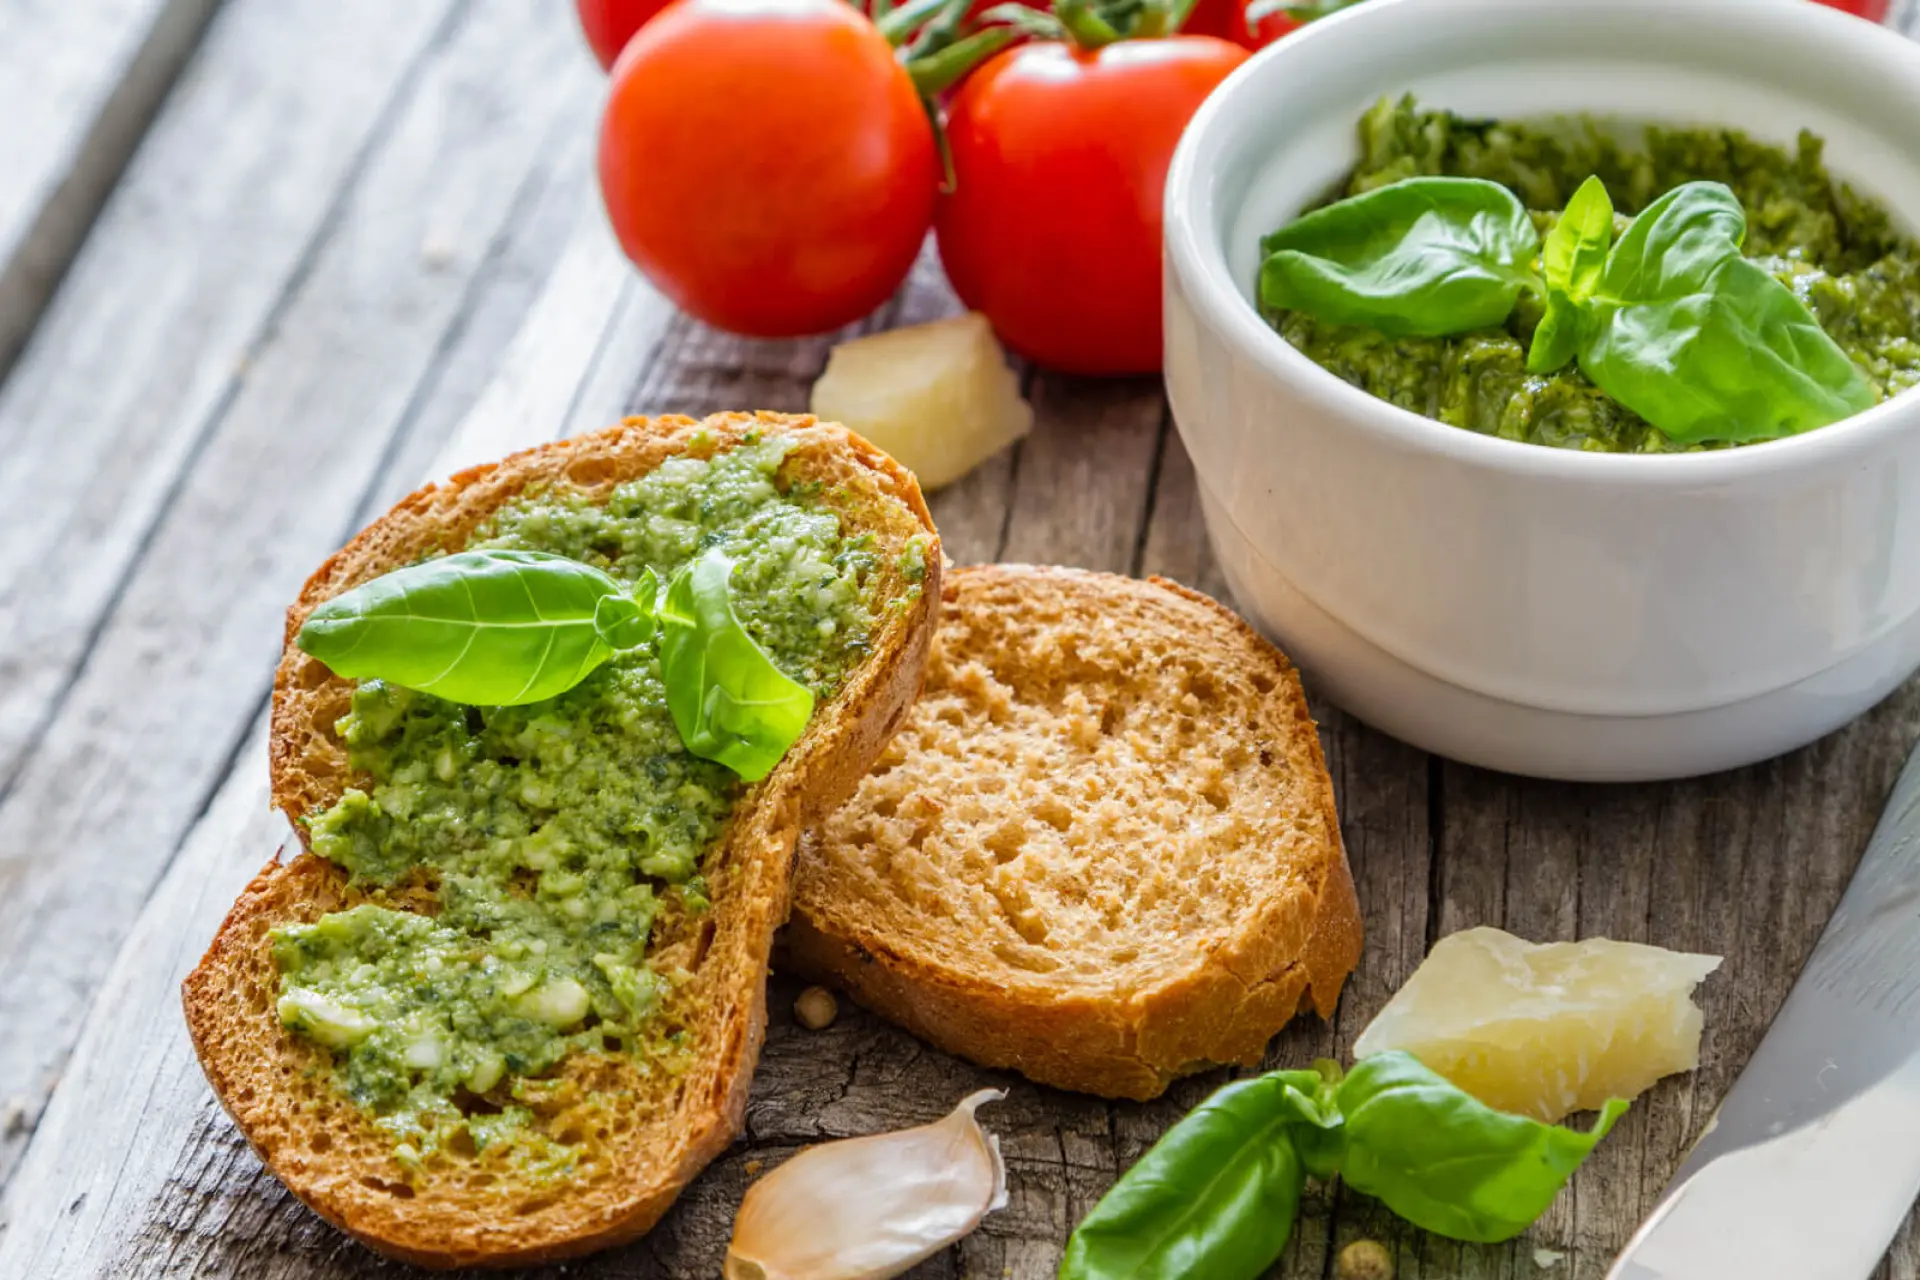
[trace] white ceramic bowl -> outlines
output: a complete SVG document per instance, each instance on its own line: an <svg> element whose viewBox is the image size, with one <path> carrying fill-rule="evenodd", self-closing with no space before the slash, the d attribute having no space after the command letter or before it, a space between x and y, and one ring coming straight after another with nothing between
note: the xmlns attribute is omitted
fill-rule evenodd
<svg viewBox="0 0 1920 1280"><path fill-rule="evenodd" d="M1262 322L1251 301L1260 237L1318 199L1357 161L1356 120L1380 96L1413 92L1425 105L1508 119L1584 113L1626 122L1737 126L1768 141L1790 142L1803 126L1825 137L1830 168L1913 223L1920 217L1920 44L1805 0L1371 0L1274 45L1235 73L1199 110L1174 157L1166 191L1166 381L1177 424L1197 470L1209 532L1237 602L1349 711L1416 745L1469 762L1532 775L1613 781L1678 776L1749 763L1802 745L1859 715L1920 666L1920 393L1910 393L1845 422L1791 439L1714 453L1671 456L1591 455L1511 442L1436 423L1373 398L1314 365Z"/></svg>

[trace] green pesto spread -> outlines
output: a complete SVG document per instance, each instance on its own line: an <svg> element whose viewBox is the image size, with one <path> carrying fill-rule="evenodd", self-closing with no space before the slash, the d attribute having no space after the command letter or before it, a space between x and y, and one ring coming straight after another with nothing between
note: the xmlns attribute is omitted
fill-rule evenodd
<svg viewBox="0 0 1920 1280"><path fill-rule="evenodd" d="M1821 140L1803 132L1794 151L1752 140L1736 130L1648 128L1639 145L1627 146L1589 121L1532 124L1468 120L1443 112L1422 112L1409 99L1378 104L1360 122L1361 162L1333 200L1415 176L1475 177L1500 183L1522 198L1543 238L1579 185L1590 175L1600 175L1617 210L1616 233L1654 199L1688 180L1718 181L1733 190L1749 215L1745 253L1794 290L1827 332L1863 370L1883 400L1920 384L1920 247L1896 231L1885 208L1833 180L1823 162ZM1341 378L1393 404L1455 426L1518 441L1591 451L1657 453L1726 446L1677 443L1602 392L1573 365L1547 376L1526 373L1524 360L1543 305L1529 290L1504 327L1441 338L1390 337L1370 328L1324 324L1299 312L1273 312L1266 317L1296 348Z"/></svg>
<svg viewBox="0 0 1920 1280"><path fill-rule="evenodd" d="M656 1017L676 975L650 967L647 948L657 915L706 909L701 861L720 836L743 786L730 769L687 753L673 723L651 643L616 656L568 692L541 704L475 709L371 681L359 685L339 729L369 787L351 789L309 824L313 851L345 868L374 901L275 933L274 953L284 978L279 1010L284 1023L332 1050L334 1082L393 1135L403 1159L427 1159L437 1150L505 1150L522 1165L565 1175L570 1153L530 1123L535 1078L574 1052L624 1053L646 1069L674 1069L676 1032ZM867 535L847 537L816 489L774 483L790 443L776 436L703 459L680 457L599 499L565 487L529 495L504 508L468 546L563 553L630 582L650 567L662 578L715 545L736 560L731 596L741 623L784 671L825 699L868 648L876 557ZM381 905L411 894L432 916Z"/></svg>

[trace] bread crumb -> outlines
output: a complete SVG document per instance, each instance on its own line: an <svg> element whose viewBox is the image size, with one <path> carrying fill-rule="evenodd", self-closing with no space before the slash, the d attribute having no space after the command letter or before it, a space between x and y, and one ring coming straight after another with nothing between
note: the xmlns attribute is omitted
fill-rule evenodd
<svg viewBox="0 0 1920 1280"><path fill-rule="evenodd" d="M745 1173L750 1177L754 1177L758 1175L764 1167L764 1161L757 1159L749 1159L744 1166Z"/></svg>
<svg viewBox="0 0 1920 1280"><path fill-rule="evenodd" d="M1359 1240L1351 1243L1341 1250L1336 1260L1333 1280L1393 1280L1394 1265L1390 1255L1381 1243L1371 1240Z"/></svg>
<svg viewBox="0 0 1920 1280"><path fill-rule="evenodd" d="M1542 1269L1555 1267L1567 1256L1562 1252L1544 1248L1536 1248L1533 1252L1533 1260L1536 1267Z"/></svg>
<svg viewBox="0 0 1920 1280"><path fill-rule="evenodd" d="M794 1005L795 1017L802 1026L810 1030L821 1030L831 1024L837 1016L837 1001L831 992L820 986L811 986L801 992Z"/></svg>

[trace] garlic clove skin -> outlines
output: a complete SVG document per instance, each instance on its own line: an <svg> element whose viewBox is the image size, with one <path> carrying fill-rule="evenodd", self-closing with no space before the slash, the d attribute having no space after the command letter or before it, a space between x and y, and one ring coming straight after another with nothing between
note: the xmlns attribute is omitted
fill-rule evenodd
<svg viewBox="0 0 1920 1280"><path fill-rule="evenodd" d="M985 1133L974 1116L980 1105L1005 1098L1005 1090L983 1090L968 1096L943 1120L911 1129L822 1144L804 1150L750 1187L739 1210L725 1265L725 1280L890 1280L971 1232L987 1213L1007 1203L1004 1166L996 1136Z"/></svg>

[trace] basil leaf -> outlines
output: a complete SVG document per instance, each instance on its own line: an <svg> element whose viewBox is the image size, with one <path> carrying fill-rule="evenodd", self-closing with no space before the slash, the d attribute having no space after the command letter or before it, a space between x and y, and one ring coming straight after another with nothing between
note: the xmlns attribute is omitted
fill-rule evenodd
<svg viewBox="0 0 1920 1280"><path fill-rule="evenodd" d="M1724 184L1700 181L1683 184L1667 192L1635 218L1609 256L1597 291L1615 300L1645 301L1686 296L1700 287L1722 263L1739 255L1746 228L1745 211L1736 196Z"/></svg>
<svg viewBox="0 0 1920 1280"><path fill-rule="evenodd" d="M1596 176L1590 176L1569 202L1542 246L1542 269L1547 288L1547 305L1527 353L1526 370L1539 375L1556 371L1574 359L1578 353L1584 315L1582 307L1596 292L1606 266L1613 227L1613 207L1603 182Z"/></svg>
<svg viewBox="0 0 1920 1280"><path fill-rule="evenodd" d="M1519 199L1501 185L1481 179L1424 177L1403 180L1316 210L1265 238L1259 286L1260 303L1270 309L1298 311L1328 323L1370 326L1392 336L1443 336L1504 324L1522 289L1538 282L1531 265L1541 246L1538 234Z"/></svg>
<svg viewBox="0 0 1920 1280"><path fill-rule="evenodd" d="M1689 443L1713 440L1742 443L1773 439L1825 426L1871 407L1878 399L1871 383L1792 291L1753 262L1738 256L1725 260L1688 294L1642 302L1605 299L1595 310L1581 343L1580 366L1594 384L1676 441Z"/></svg>
<svg viewBox="0 0 1920 1280"><path fill-rule="evenodd" d="M1678 186L1641 213L1613 251L1583 327L1579 357L1582 370L1595 385L1678 442L1715 440L1742 443L1776 438L1825 426L1871 406L1877 398L1871 383L1788 288L1740 253L1746 225L1744 210L1730 189L1718 183L1696 182Z"/></svg>
<svg viewBox="0 0 1920 1280"><path fill-rule="evenodd" d="M687 749L695 755L727 765L748 782L765 777L804 730L814 707L811 691L784 674L742 628L731 608L729 583L734 564L722 551L711 549L673 575L659 609L659 661L670 713Z"/></svg>
<svg viewBox="0 0 1920 1280"><path fill-rule="evenodd" d="M1574 300L1583 302L1595 294L1605 269L1613 230L1613 207L1604 184L1597 176L1590 176L1571 198L1542 247L1542 271L1548 287L1564 291Z"/></svg>
<svg viewBox="0 0 1920 1280"><path fill-rule="evenodd" d="M377 679L472 706L515 705L539 701L567 691L619 649L642 643L651 630L651 588L638 603L621 583L598 569L564 557L523 551L472 551L447 556L385 574L321 604L307 617L295 643L345 679Z"/></svg>
<svg viewBox="0 0 1920 1280"><path fill-rule="evenodd" d="M1628 1106L1622 1099L1608 1101L1592 1131L1581 1133L1488 1108L1403 1051L1362 1058L1340 1084L1337 1095L1344 1122L1344 1155L1340 1175L1355 1189L1378 1198L1395 1213L1421 1227L1458 1240L1493 1243L1513 1238L1539 1218L1571 1175Z"/></svg>
<svg viewBox="0 0 1920 1280"><path fill-rule="evenodd" d="M1322 1078L1315 1071L1292 1071L1238 1081L1223 1087L1167 1132L1109 1191L1072 1233L1058 1275L1060 1280L1175 1280L1203 1275L1211 1280L1254 1280L1283 1252L1294 1222L1306 1172L1288 1132L1298 1123L1340 1122L1313 1102Z"/></svg>

